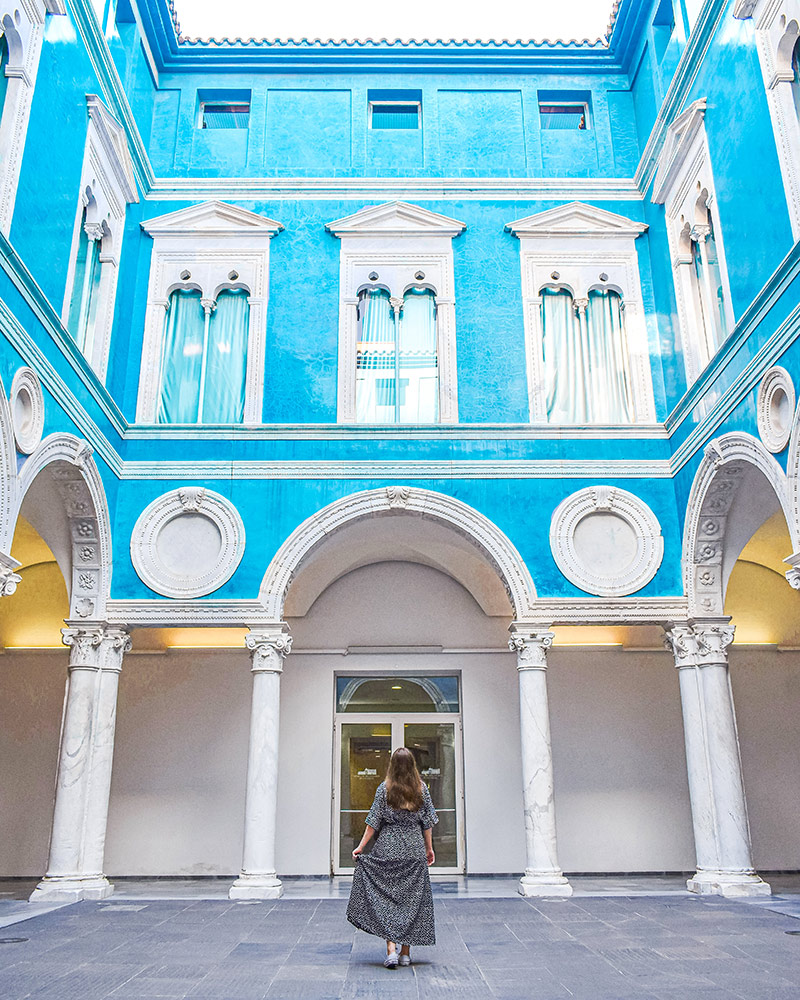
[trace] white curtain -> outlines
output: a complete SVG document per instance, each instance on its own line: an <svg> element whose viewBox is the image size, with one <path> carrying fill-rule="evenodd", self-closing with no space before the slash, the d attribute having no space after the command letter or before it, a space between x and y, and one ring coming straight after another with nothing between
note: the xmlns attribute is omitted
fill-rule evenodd
<svg viewBox="0 0 800 1000"><path fill-rule="evenodd" d="M208 340L206 349L202 404L200 419L201 423L241 423L244 413L249 324L248 292L241 289L229 289L220 292L215 309L210 318Z"/></svg>
<svg viewBox="0 0 800 1000"><path fill-rule="evenodd" d="M548 421L552 423L578 424L587 423L628 423L634 420L635 412L630 382L629 356L621 298L614 291L598 290L590 292L586 311L576 311L572 296L567 290L546 288L541 291L545 395Z"/></svg>
<svg viewBox="0 0 800 1000"><path fill-rule="evenodd" d="M399 407L399 421L405 423L429 423L438 421L438 399L439 391L435 301L433 292L427 289L413 289L406 293L401 318L398 375Z"/></svg>
<svg viewBox="0 0 800 1000"><path fill-rule="evenodd" d="M358 422L371 423L390 423L395 421L395 384L396 362L395 324L391 309L389 292L384 289L377 288L364 291L359 298L356 373L356 418Z"/></svg>
<svg viewBox="0 0 800 1000"><path fill-rule="evenodd" d="M198 422L200 387L203 364L205 326L205 314L200 301L201 293L195 290L179 289L171 293L165 323L161 370L161 391L157 423L194 423Z"/></svg>

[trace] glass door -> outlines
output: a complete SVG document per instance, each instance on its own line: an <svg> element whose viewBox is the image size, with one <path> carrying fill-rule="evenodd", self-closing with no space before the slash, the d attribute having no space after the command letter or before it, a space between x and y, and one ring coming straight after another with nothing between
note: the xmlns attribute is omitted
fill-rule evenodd
<svg viewBox="0 0 800 1000"><path fill-rule="evenodd" d="M335 723L332 868L335 873L347 874L353 871L352 851L363 834L366 817L379 784L384 780L392 750L405 746L414 754L421 774L428 787L440 820L433 832L436 862L432 869L441 873L464 873L463 800L460 706L457 677L350 677L337 677L337 709Z"/></svg>

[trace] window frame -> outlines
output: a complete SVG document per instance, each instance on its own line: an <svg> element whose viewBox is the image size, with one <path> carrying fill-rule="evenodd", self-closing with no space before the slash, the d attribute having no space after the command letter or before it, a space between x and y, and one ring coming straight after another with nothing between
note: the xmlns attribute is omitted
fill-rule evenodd
<svg viewBox="0 0 800 1000"><path fill-rule="evenodd" d="M135 177L124 130L97 95L89 94L86 98L89 117L64 297L61 316L62 322L77 345L77 333L69 329L70 309L77 270L77 257L81 242L81 227L90 240L99 243L98 263L101 269L99 285L97 289L97 310L90 352L85 354L85 344L78 346L101 381L105 382L112 334L121 249L124 234L127 205L139 202Z"/></svg>
<svg viewBox="0 0 800 1000"><path fill-rule="evenodd" d="M794 77L791 64L793 51L800 40L800 0L738 0L734 5L733 17L741 20L752 18L755 25L756 43L787 203L793 240L800 238L800 114L795 106L792 85Z"/></svg>
<svg viewBox="0 0 800 1000"><path fill-rule="evenodd" d="M420 131L422 128L422 104L421 100L377 100L368 99L368 131ZM376 106L381 107L415 107L417 111L417 124L415 128L403 129L375 129L373 125L373 113Z"/></svg>
<svg viewBox="0 0 800 1000"><path fill-rule="evenodd" d="M679 330L688 387L693 384L733 330L736 320L733 310L722 231L715 192L708 142L704 124L706 98L695 101L669 125L666 140L658 161L651 199L655 204L663 204L677 304ZM691 246L687 246L687 226L689 239L703 237L702 230L708 226L708 219L713 227L727 325L713 351L709 350L707 328L702 317L697 298L700 293ZM705 218L699 217L701 201L707 214Z"/></svg>
<svg viewBox="0 0 800 1000"><path fill-rule="evenodd" d="M338 423L357 424L356 399L356 358L358 293L363 287L373 285L370 274L377 271L380 284L388 289L392 298L401 298L410 288L424 286L433 291L437 315L437 352L439 383L439 413L438 422L424 425L452 424L458 422L454 275L452 240L466 229L466 224L415 205L399 202L363 208L353 215L328 224L326 229L341 240L340 257L340 295L337 413ZM382 424L373 426L409 427L415 424ZM426 276L422 280L414 277L420 271Z"/></svg>
<svg viewBox="0 0 800 1000"><path fill-rule="evenodd" d="M262 424L266 347L266 319L268 296L270 240L283 228L278 222L234 205L218 202L207 202L143 222L141 227L153 240L136 416L136 422L152 424L161 429L182 425L156 424L161 390L161 368L165 318L171 292L179 288L200 289L202 305L215 307L217 297L224 289L241 288L248 292L249 315L244 417L243 425ZM213 426L205 423L190 426Z"/></svg>
<svg viewBox="0 0 800 1000"><path fill-rule="evenodd" d="M551 426L579 426L549 423L547 414L546 383L543 348L542 291L545 287L561 287L569 291L577 308L588 301L589 291L596 289L610 289L620 294L624 308L630 379L634 406L634 422L620 426L633 426L655 422L655 408L650 353L635 241L648 228L646 224L579 202L574 202L509 223L505 228L519 238L530 423Z"/></svg>
<svg viewBox="0 0 800 1000"><path fill-rule="evenodd" d="M566 100L538 100L539 124L541 131L590 131L592 127L588 101L574 100L570 101ZM578 127L573 129L548 129L543 125L543 121L545 114L542 109L545 107L550 108L560 107L565 108L575 108L582 107L584 124L583 128Z"/></svg>
<svg viewBox="0 0 800 1000"><path fill-rule="evenodd" d="M197 126L198 129L208 131L225 131L225 129L215 129L212 125L211 130L205 123L205 110L207 106L226 106L230 107L245 106L247 107L248 122L247 126L235 126L231 131L240 131L249 129L249 125L251 109L251 102L242 100L237 101L220 99L215 100L209 99L205 99L199 101L199 106Z"/></svg>

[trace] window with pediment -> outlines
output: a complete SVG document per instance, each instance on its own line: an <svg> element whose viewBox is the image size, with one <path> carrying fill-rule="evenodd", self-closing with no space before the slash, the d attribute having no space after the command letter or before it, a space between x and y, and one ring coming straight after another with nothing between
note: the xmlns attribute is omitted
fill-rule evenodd
<svg viewBox="0 0 800 1000"><path fill-rule="evenodd" d="M654 401L635 240L647 228L644 224L577 202L512 222L506 228L519 238L525 322L530 421L538 423L565 424L626 424L654 421Z"/></svg>
<svg viewBox="0 0 800 1000"><path fill-rule="evenodd" d="M733 9L733 16L740 19L752 18L755 26L756 40L768 106L773 128L794 239L800 238L800 0L737 0Z"/></svg>
<svg viewBox="0 0 800 1000"><path fill-rule="evenodd" d="M665 206L665 216L678 310L678 317L687 382L690 386L715 354L734 326L735 321L732 309L723 246L704 122L706 103L703 98L690 105L669 127L665 144L660 156L651 200Z"/></svg>
<svg viewBox="0 0 800 1000"><path fill-rule="evenodd" d="M137 189L124 130L96 95L87 95L89 119L62 319L77 345L101 379L105 379L113 322L118 272L127 205L138 201Z"/></svg>
<svg viewBox="0 0 800 1000"><path fill-rule="evenodd" d="M0 0L0 231L8 235L11 225L18 181L47 14L66 14L65 0Z"/></svg>
<svg viewBox="0 0 800 1000"><path fill-rule="evenodd" d="M452 240L462 232L465 224L414 205L395 202L363 209L353 215L329 224L326 228L341 240L338 421L372 424L416 424L457 422L455 311Z"/></svg>
<svg viewBox="0 0 800 1000"><path fill-rule="evenodd" d="M212 201L144 222L141 227L154 239L137 408L137 421L164 424L256 424L262 422L265 340L270 238L282 228L278 222L232 205Z"/></svg>

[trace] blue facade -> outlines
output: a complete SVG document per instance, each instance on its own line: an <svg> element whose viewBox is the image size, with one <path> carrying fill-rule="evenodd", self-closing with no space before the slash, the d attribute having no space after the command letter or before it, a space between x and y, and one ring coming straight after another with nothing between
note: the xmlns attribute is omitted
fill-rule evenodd
<svg viewBox="0 0 800 1000"><path fill-rule="evenodd" d="M567 496L588 486L614 486L630 492L651 508L661 526L665 558L637 597L683 596L682 540L688 495L707 441L734 430L757 437L756 394L762 373L779 363L797 384L800 371L796 342L800 268L751 20L733 17L733 2L708 0L697 13L675 0L672 26L664 1L623 0L608 45L191 43L179 38L164 0L110 3L100 19L88 0L71 0L64 15L47 14L10 228L0 245L0 376L7 392L18 367L31 364L44 386L45 434L70 433L91 443L109 506L113 549L112 599L160 598L135 572L128 550L138 516L156 498L191 481L230 499L244 522L247 544L239 567L213 598L252 599L275 552L304 519L349 494L402 482L453 497L482 513L511 540L528 568L541 600L588 596L556 567L546 537L552 512ZM175 428L136 421L153 244L141 223L214 199L278 221L284 229L271 239L261 425ZM615 428L558 427L530 421L520 240L505 228L509 222L577 201L648 226L635 243L652 382L654 420ZM464 222L467 229L452 240L459 419L449 425L362 427L338 419L341 240L325 229L328 222L397 199ZM687 380L665 206L651 200L656 166L673 119L699 98L707 99L704 118L733 319L727 338L691 385ZM87 131L86 94L97 94L124 129L140 199L126 208L105 380L81 354L60 319L68 282ZM420 127L409 131L369 129L369 94L419 95ZM247 129L199 128L202 101L244 100L250 106ZM544 129L540 104L585 104L588 128ZM422 463L428 471L401 475L407 463ZM787 449L775 456L785 471Z"/></svg>

